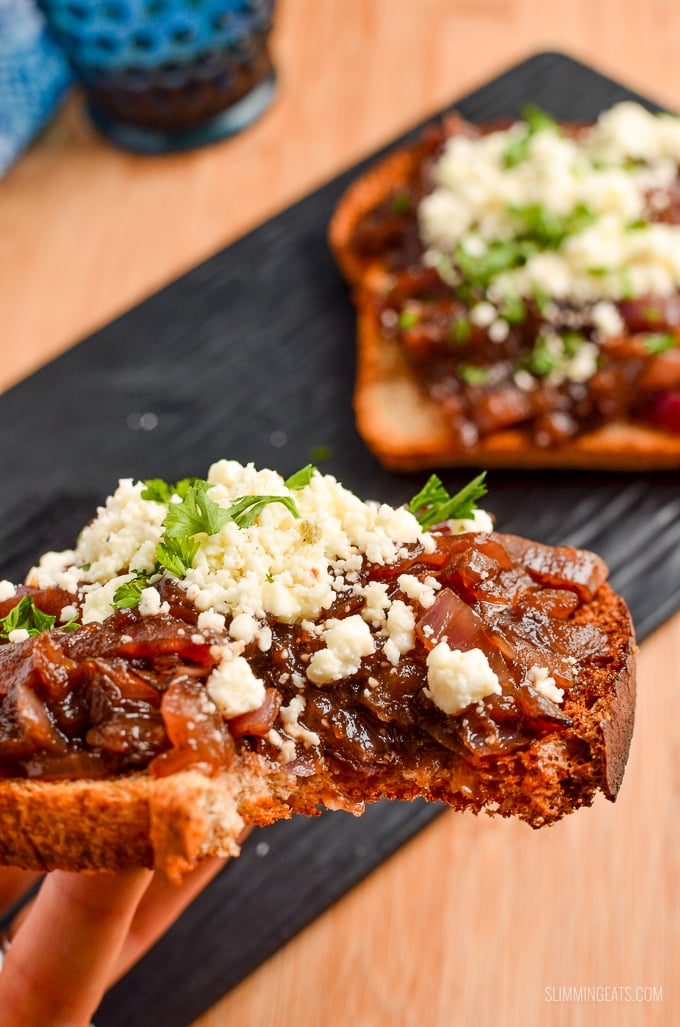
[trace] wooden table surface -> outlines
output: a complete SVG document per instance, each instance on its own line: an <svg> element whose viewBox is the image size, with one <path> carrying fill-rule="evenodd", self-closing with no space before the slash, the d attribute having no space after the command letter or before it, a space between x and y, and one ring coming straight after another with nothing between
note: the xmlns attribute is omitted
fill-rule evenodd
<svg viewBox="0 0 680 1027"><path fill-rule="evenodd" d="M236 139L189 154L152 160L120 153L98 138L85 119L79 95L72 96L53 125L0 184L0 387L5 388L126 308L416 121L536 50L561 49L680 111L680 11L671 0L571 0L563 5L526 0L280 0L275 42L281 85L276 103L258 124ZM394 1025L655 1025L680 1023L680 910L678 905L680 756L680 615L643 644L640 661L638 721L626 779L616 806L603 801L547 831L535 833L520 824L446 814L199 1020L194 1027ZM598 988L597 1000L581 1001L559 989Z"/></svg>

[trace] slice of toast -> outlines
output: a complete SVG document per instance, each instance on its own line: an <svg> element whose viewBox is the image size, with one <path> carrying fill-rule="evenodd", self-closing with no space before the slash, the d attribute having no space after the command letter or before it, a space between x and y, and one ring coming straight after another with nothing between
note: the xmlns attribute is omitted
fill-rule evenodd
<svg viewBox="0 0 680 1027"><path fill-rule="evenodd" d="M370 449L389 470L404 471L447 466L637 470L674 468L680 465L680 431L656 426L653 421L612 419L584 427L580 432L553 445L537 445L530 426L523 424L482 434L476 441L463 444L456 422L424 383L397 334L384 329L381 317L384 297L395 287L398 275L390 265L390 255L362 249L354 244L355 233L362 220L420 177L427 177L427 163L431 165L434 131L421 142L395 150L366 171L348 188L337 206L330 223L328 239L339 267L350 285L357 312L357 369L354 398L357 428ZM439 134L440 140L470 129L461 118L452 118ZM680 409L676 369L671 387Z"/></svg>
<svg viewBox="0 0 680 1027"><path fill-rule="evenodd" d="M208 856L236 854L243 824L264 825L293 814L315 815L322 806L361 812L365 802L422 797L459 809L515 816L538 828L591 803L599 790L613 801L620 787L633 729L635 684L633 627L625 603L607 585L604 563L589 552L544 546L489 531L489 520L453 520L424 531L408 511L361 503L315 471L308 485L280 491L302 518L277 501L253 523L203 538L199 548L217 558L211 605L193 606L192 583L159 573L133 609L107 613L100 600L114 595L107 580L86 583L73 594L58 591L69 573L94 576L99 551L109 555L130 542L130 507L152 537L166 506L142 500L128 482L99 513L73 553L49 555L14 596L3 582L2 622L7 641L0 648L0 864L36 869L112 869L140 865L159 867L174 879ZM280 588L268 573L257 603L276 605L279 612L245 615L232 595L232 613L219 613L214 582L223 581L242 541L245 577L237 579L250 602L254 586L251 551L282 553L289 572L314 544L327 555L300 569L312 591L332 567L332 594L314 615L282 617L282 588L305 605L309 599L282 574ZM16 624L22 602L55 617L66 595L86 623L69 630L26 620L30 632ZM243 483L277 484L222 462L213 479L241 493ZM176 685L192 698L177 724L177 705L164 705ZM364 541L348 549L338 517ZM328 556L330 545L342 552L340 563ZM143 551L148 537L141 531L136 539Z"/></svg>

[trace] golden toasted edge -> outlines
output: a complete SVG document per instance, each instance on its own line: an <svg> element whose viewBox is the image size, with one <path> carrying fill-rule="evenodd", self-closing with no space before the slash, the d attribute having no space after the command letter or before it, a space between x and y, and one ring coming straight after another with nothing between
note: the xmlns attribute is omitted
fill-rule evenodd
<svg viewBox="0 0 680 1027"><path fill-rule="evenodd" d="M680 438L655 429L622 423L611 423L552 450L536 447L528 432L515 430L496 433L475 446L462 448L436 403L427 396L413 376L397 342L382 336L374 297L382 291L389 275L383 266L358 259L349 244L359 219L409 177L421 157L418 145L393 151L356 179L339 201L329 225L329 242L341 271L352 285L357 312L358 355L354 402L358 430L369 448L389 470L409 471L448 466L469 466L491 468L642 470L672 469L680 466Z"/></svg>

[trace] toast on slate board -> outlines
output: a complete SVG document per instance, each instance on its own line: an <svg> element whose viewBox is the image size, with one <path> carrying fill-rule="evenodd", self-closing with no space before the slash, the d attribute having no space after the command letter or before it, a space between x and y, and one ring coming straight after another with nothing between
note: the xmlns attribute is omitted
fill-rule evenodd
<svg viewBox="0 0 680 1027"><path fill-rule="evenodd" d="M485 491L482 474L452 498L434 475L406 509L364 502L310 465L284 482L277 473L220 460L205 480L122 482L68 552L46 554L21 586L0 582L0 863L36 869L94 869L153 864L175 878L209 855L235 853L243 823L266 824L294 813L315 814L321 806L361 812L364 803L385 797L442 800L457 809L514 815L539 828L592 801L597 790L614 800L624 772L634 717L634 636L626 604L608 587L605 563L592 553L495 533L490 517L475 504Z"/></svg>
<svg viewBox="0 0 680 1027"><path fill-rule="evenodd" d="M645 469L680 466L680 118L652 114L629 101L609 109L594 126L559 125L538 108L528 107L521 121L478 127L454 115L431 127L416 144L392 152L359 177L343 196L330 223L329 239L340 268L352 286L358 314L358 364L355 399L358 428L369 447L389 469L404 470L447 465Z"/></svg>

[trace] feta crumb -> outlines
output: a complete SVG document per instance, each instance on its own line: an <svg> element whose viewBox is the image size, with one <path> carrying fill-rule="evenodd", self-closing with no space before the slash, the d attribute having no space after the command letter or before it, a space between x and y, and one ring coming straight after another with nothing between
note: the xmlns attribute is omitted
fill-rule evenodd
<svg viewBox="0 0 680 1027"><path fill-rule="evenodd" d="M314 684L323 685L353 675L359 670L361 659L375 651L375 642L369 627L360 615L353 615L342 620L329 621L329 627L325 630L323 635L326 647L313 653L307 669L307 676Z"/></svg>
<svg viewBox="0 0 680 1027"><path fill-rule="evenodd" d="M16 628L18 629L11 630L8 635L8 640L12 643L19 643L28 640L30 637L29 631L23 628Z"/></svg>
<svg viewBox="0 0 680 1027"><path fill-rule="evenodd" d="M407 597L416 601L424 608L428 608L432 606L435 600L435 590L431 585L420 581L415 575L407 574L403 574L398 577L398 584L400 589Z"/></svg>
<svg viewBox="0 0 680 1027"><path fill-rule="evenodd" d="M413 608L409 606L400 600L395 600L392 604L387 615L387 627L388 637L383 650L388 661L395 667L401 656L415 647L415 614Z"/></svg>
<svg viewBox="0 0 680 1027"><path fill-rule="evenodd" d="M432 649L427 658L428 685L423 692L445 713L451 715L457 713L473 702L492 694L501 694L501 687L497 676L490 666L487 658L481 649L475 648L465 651L451 649L446 642L442 641Z"/></svg>
<svg viewBox="0 0 680 1027"><path fill-rule="evenodd" d="M257 621L251 616L244 613L235 615L229 627L229 635L236 640L241 641L247 644L253 641L257 633L259 626Z"/></svg>
<svg viewBox="0 0 680 1027"><path fill-rule="evenodd" d="M211 673L207 681L207 692L224 718L229 719L238 715L258 709L265 701L265 687L263 681L255 676L246 659L241 656L236 656L230 659L224 659Z"/></svg>
<svg viewBox="0 0 680 1027"><path fill-rule="evenodd" d="M496 307L491 303L486 300L475 305L470 312L470 319L472 323L479 327L489 327L496 319L498 313Z"/></svg>
<svg viewBox="0 0 680 1027"><path fill-rule="evenodd" d="M197 620L197 625L200 630L205 631L213 631L217 633L224 633L225 625L225 616L212 610L208 610L200 613Z"/></svg>
<svg viewBox="0 0 680 1027"><path fill-rule="evenodd" d="M298 739L304 743L305 747L318 746L320 743L319 735L315 732L309 730L299 723L299 717L304 710L306 703L304 696L299 695L293 697L288 705L280 707L280 716L286 732L290 737Z"/></svg>
<svg viewBox="0 0 680 1027"><path fill-rule="evenodd" d="M268 741L274 746L280 750L281 762L285 764L294 761L296 754L296 749L295 742L290 738L284 739L276 729L271 728L266 737Z"/></svg>
<svg viewBox="0 0 680 1027"><path fill-rule="evenodd" d="M497 319L489 326L488 335L490 340L495 343L503 342L509 336L509 323L503 319Z"/></svg>
<svg viewBox="0 0 680 1027"><path fill-rule="evenodd" d="M78 609L73 605L66 605L60 610L59 621L61 623L67 623L78 617Z"/></svg>
<svg viewBox="0 0 680 1027"><path fill-rule="evenodd" d="M13 583L5 579L0 580L0 603L16 596L16 588Z"/></svg>
<svg viewBox="0 0 680 1027"><path fill-rule="evenodd" d="M161 601L161 597L159 591L153 586L149 586L141 591L140 599L138 609L142 616L151 616L169 612L169 603Z"/></svg>
<svg viewBox="0 0 680 1027"><path fill-rule="evenodd" d="M564 690L556 686L555 680L549 673L548 669L534 664L529 670L527 676L530 683L539 694L557 704L562 703L564 698Z"/></svg>

